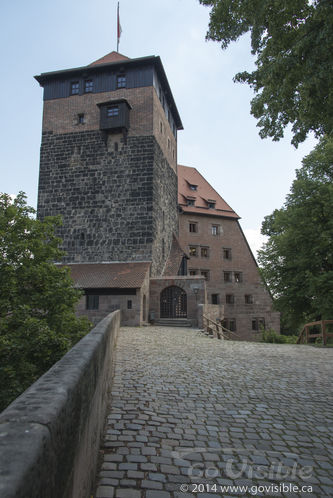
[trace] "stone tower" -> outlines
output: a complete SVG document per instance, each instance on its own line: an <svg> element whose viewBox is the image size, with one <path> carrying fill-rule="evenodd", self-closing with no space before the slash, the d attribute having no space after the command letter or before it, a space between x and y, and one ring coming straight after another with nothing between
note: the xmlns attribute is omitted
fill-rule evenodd
<svg viewBox="0 0 333 498"><path fill-rule="evenodd" d="M44 89L44 104L38 199L38 218L59 214L63 217L63 225L59 231L67 255L63 262L70 263L127 262L151 261L151 276L161 275L172 241L172 235L178 231L177 210L177 130L182 129L182 125L160 58L154 56L130 59L115 51L87 66L42 74L35 77Z"/></svg>

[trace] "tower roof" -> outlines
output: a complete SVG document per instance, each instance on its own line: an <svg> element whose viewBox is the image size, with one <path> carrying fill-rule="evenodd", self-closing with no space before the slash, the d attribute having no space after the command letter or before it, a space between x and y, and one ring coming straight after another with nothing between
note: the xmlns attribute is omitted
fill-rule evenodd
<svg viewBox="0 0 333 498"><path fill-rule="evenodd" d="M196 168L178 165L178 202L184 212L204 215L225 217L229 218L238 219L240 218L226 202L206 180L199 172Z"/></svg>
<svg viewBox="0 0 333 498"><path fill-rule="evenodd" d="M90 66L89 67L98 65L102 64L106 64L123 61L130 60L130 58L119 53L120 52L113 51L108 54L97 60L88 65Z"/></svg>
<svg viewBox="0 0 333 498"><path fill-rule="evenodd" d="M159 56L149 56L137 58L129 58L117 52L113 51L99 59L86 66L62 70L43 73L34 77L43 88L49 82L53 80L64 80L68 78L75 78L86 77L90 75L98 74L109 71L116 71L144 67L151 67L155 70L161 85L163 88L166 100L173 115L177 129L182 131L183 127L171 90L163 65Z"/></svg>

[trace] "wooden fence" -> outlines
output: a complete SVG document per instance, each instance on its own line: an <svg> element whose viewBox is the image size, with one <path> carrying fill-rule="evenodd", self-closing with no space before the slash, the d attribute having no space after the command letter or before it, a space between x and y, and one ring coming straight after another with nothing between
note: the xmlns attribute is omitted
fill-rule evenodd
<svg viewBox="0 0 333 498"><path fill-rule="evenodd" d="M309 340L314 338L321 337L323 345L327 345L327 339L333 336L333 332L327 332L327 324L333 324L333 320L322 320L320 321L312 322L305 324L297 340L297 344L305 344L309 343ZM315 332L311 331L311 327L320 326L320 332L316 331Z"/></svg>

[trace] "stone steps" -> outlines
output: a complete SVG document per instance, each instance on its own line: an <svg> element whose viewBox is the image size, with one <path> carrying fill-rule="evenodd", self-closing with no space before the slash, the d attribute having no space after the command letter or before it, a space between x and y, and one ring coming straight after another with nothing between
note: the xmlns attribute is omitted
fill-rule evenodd
<svg viewBox="0 0 333 498"><path fill-rule="evenodd" d="M155 321L155 325L161 326L172 327L191 327L192 325L191 321L185 318L174 319L168 318L164 318L166 319L159 319Z"/></svg>

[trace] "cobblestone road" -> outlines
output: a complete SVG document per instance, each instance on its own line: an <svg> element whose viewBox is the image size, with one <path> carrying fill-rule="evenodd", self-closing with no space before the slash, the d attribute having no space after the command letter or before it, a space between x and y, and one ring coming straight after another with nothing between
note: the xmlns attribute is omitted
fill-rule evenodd
<svg viewBox="0 0 333 498"><path fill-rule="evenodd" d="M218 341L204 336L192 329L147 328L122 328L118 339L116 369L112 392L112 408L108 416L106 432L101 450L103 462L97 477L96 498L146 498L240 496L333 496L333 429L332 370L333 350L303 346ZM299 491L290 492L292 486L299 486ZM233 490L227 486L241 486Z"/></svg>

